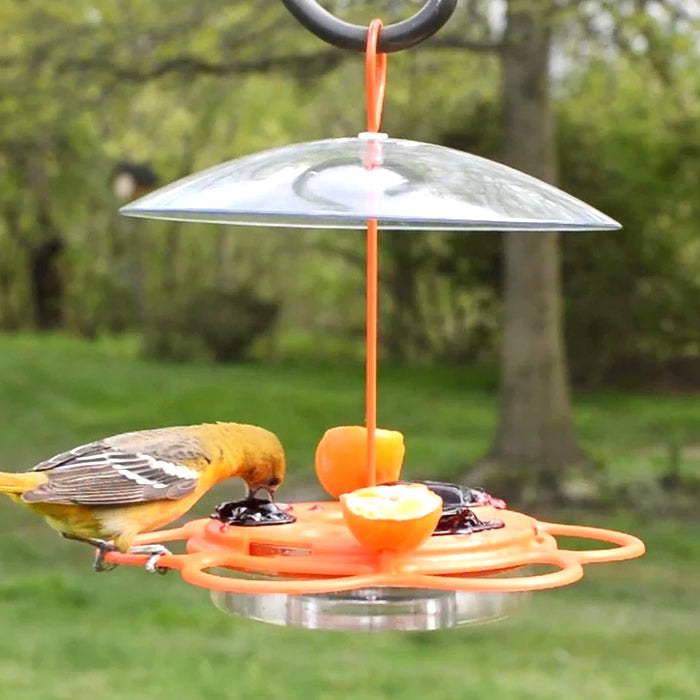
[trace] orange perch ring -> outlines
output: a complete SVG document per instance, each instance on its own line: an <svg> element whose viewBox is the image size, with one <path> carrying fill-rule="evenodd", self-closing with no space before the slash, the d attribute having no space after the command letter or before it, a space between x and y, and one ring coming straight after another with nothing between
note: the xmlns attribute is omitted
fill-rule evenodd
<svg viewBox="0 0 700 700"><path fill-rule="evenodd" d="M298 595L327 593L373 587L404 587L454 591L487 592L519 592L561 587L578 581L583 575L583 565L624 560L641 556L645 550L644 542L632 535L607 529L538 521L527 514L485 506L474 508L486 518L495 517L505 522L503 528L466 534L434 536L416 550L401 554L388 551L370 552L354 539L344 523L340 503L331 501L286 505L297 518L295 523L254 527L230 526L213 519L194 520L181 527L140 535L137 545L185 540L187 553L164 555L158 560L158 566L179 570L184 581L210 590L229 593ZM617 547L584 551L558 549L556 535L608 542ZM488 574L509 572L532 565L556 566L557 570L549 573L493 578ZM117 564L143 566L148 557L141 555L109 553L105 560ZM211 573L210 569L223 569L230 575Z"/></svg>

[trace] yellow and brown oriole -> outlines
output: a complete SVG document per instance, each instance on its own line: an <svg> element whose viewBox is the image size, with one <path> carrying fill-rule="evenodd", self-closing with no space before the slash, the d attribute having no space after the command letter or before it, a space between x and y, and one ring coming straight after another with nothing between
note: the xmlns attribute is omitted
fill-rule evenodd
<svg viewBox="0 0 700 700"><path fill-rule="evenodd" d="M89 542L100 550L95 563L95 570L102 570L104 553L111 550L128 551L138 533L156 530L183 515L215 484L232 477L240 477L246 482L250 495L263 488L272 495L285 476L285 457L283 447L275 434L258 426L218 422L191 426L170 427L119 434L76 447L39 463L29 471L18 473L0 472L0 491L45 518L49 525L67 538ZM165 553L165 549L156 545L139 548L142 553Z"/></svg>

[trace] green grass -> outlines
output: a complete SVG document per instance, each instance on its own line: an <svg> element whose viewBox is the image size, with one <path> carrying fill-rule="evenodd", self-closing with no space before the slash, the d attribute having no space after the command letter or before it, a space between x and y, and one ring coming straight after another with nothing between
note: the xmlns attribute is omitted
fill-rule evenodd
<svg viewBox="0 0 700 700"><path fill-rule="evenodd" d="M0 695L15 700L224 698L481 699L679 699L700 697L700 529L696 522L656 521L631 514L608 517L560 512L562 519L627 529L645 538L649 551L642 560L587 568L585 580L565 589L535 594L523 611L502 623L468 629L416 634L340 634L283 629L226 616L214 609L205 592L183 584L176 573L161 578L125 568L101 576L91 573L89 548L60 540L38 520L9 502L0 502ZM277 431L288 449L292 492L311 477L314 444L328 425L362 421L362 368L283 366L220 367L164 365L135 359L127 344L87 344L64 338L0 337L0 464L17 470L66 447L120 430L214 419L258 422ZM487 447L495 416L494 395L481 375L444 369L437 371L382 370L380 422L407 434L407 473L426 476L456 474ZM597 395L576 398L576 421L586 448L619 480L654 475L665 468L669 436L677 436L684 446L683 469L698 474L694 453L700 438L698 398ZM196 510L205 514L224 488Z"/></svg>
<svg viewBox="0 0 700 700"><path fill-rule="evenodd" d="M27 468L46 455L111 433L160 425L185 424L209 420L232 420L262 424L278 433L288 453L290 483L300 483L311 478L314 446L328 426L364 421L364 374L361 366L259 365L219 366L162 364L138 359L130 342L89 343L59 336L49 337L16 336L0 338L0 458L8 470ZM407 437L406 474L415 477L446 477L458 475L487 450L497 414L492 377L460 368L413 369L380 368L379 423L402 431ZM575 421L585 449L617 480L650 478L668 467L669 444L681 442L681 468L689 474L700 475L700 398L695 396L653 397L619 394L598 394L575 398Z"/></svg>

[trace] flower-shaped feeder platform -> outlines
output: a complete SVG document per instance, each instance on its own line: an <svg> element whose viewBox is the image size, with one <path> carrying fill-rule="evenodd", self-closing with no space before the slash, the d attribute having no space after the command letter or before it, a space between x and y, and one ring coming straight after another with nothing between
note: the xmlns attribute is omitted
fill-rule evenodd
<svg viewBox="0 0 700 700"><path fill-rule="evenodd" d="M509 595L564 586L578 581L583 575L583 565L624 560L642 555L645 545L636 537L611 530L539 521L522 513L486 505L470 506L482 522L502 522L503 526L460 534L435 535L415 551L400 554L389 551L369 552L347 530L338 501L285 504L279 508L297 518L293 523L252 527L229 525L215 518L192 521L181 527L140 536L139 545L184 540L187 553L161 556L159 566L178 570L185 581L209 589L216 605L226 611L271 623L320 629L399 630L431 630L500 618L517 607L522 597ZM608 542L617 547L584 551L558 549L556 535ZM115 563L144 565L145 556L110 553L106 559ZM542 565L556 570L543 573L532 573L532 568Z"/></svg>

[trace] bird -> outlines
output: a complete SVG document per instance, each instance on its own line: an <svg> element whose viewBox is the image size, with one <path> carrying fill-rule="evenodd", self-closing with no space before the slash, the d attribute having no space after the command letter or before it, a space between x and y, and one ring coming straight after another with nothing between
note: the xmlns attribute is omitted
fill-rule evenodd
<svg viewBox="0 0 700 700"><path fill-rule="evenodd" d="M284 478L286 466L284 449L278 437L272 432L259 426L228 422L217 422L186 426L175 426L121 433L79 446L46 459L25 472L0 472L0 492L40 515L65 538L88 543L98 549L93 565L94 571L104 571L114 568L103 561L107 552L116 551L151 555L145 567L152 572L165 570L157 566L158 558L169 551L161 545L132 546L137 534L156 530L175 520L188 511L211 487L228 478L239 477L245 481L250 499L260 490L267 491L271 499Z"/></svg>

